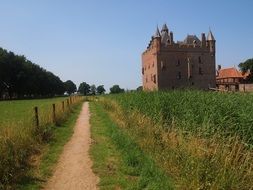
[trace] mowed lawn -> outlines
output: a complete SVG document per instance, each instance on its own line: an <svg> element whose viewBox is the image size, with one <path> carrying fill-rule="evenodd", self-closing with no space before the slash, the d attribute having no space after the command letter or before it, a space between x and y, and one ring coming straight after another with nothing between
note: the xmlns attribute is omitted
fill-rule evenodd
<svg viewBox="0 0 253 190"><path fill-rule="evenodd" d="M5 125L6 123L10 124L11 123L17 123L31 120L34 116L34 107L38 105L39 111L44 111L48 110L49 111L53 103L59 103L64 100L68 98L64 97L60 97L58 98L44 99L24 100L1 101L0 102L0 127Z"/></svg>

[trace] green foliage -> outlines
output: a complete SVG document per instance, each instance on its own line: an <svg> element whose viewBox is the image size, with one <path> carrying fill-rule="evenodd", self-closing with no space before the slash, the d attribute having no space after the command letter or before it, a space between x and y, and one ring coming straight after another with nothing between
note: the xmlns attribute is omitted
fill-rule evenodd
<svg viewBox="0 0 253 190"><path fill-rule="evenodd" d="M110 93L112 94L123 93L124 91L124 89L122 89L118 86L120 85L113 85L110 89Z"/></svg>
<svg viewBox="0 0 253 190"><path fill-rule="evenodd" d="M77 89L75 84L70 80L66 80L68 81L64 82L65 91L70 95L71 94L75 92L76 92Z"/></svg>
<svg viewBox="0 0 253 190"><path fill-rule="evenodd" d="M102 94L104 94L106 90L104 89L104 85L100 85L98 86L97 87L97 93L101 95Z"/></svg>
<svg viewBox="0 0 253 190"><path fill-rule="evenodd" d="M13 98L35 97L60 95L64 93L65 89L64 90L64 85L60 78L56 76L52 73L44 69L28 60L23 56L16 55L12 52L9 52L1 48L0 49L0 100L5 93L8 97Z"/></svg>
<svg viewBox="0 0 253 190"><path fill-rule="evenodd" d="M90 85L85 82L83 82L79 85L78 92L84 95L88 95L90 92Z"/></svg>
<svg viewBox="0 0 253 190"><path fill-rule="evenodd" d="M245 72L250 71L250 75L248 76L248 80L252 82L253 82L253 74L252 76L253 70L253 59L250 59L246 60L246 61L239 64L239 67L241 71L245 73Z"/></svg>
<svg viewBox="0 0 253 190"><path fill-rule="evenodd" d="M96 86L94 84L90 86L90 94L92 95L96 95Z"/></svg>

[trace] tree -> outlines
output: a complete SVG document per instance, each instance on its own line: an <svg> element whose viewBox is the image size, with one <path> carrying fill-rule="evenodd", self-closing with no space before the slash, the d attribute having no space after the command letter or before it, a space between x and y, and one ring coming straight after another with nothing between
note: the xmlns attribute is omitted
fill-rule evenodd
<svg viewBox="0 0 253 190"><path fill-rule="evenodd" d="M94 84L90 86L90 94L92 95L96 95L96 86Z"/></svg>
<svg viewBox="0 0 253 190"><path fill-rule="evenodd" d="M106 90L104 89L104 85L99 85L97 88L97 93L100 94L104 94Z"/></svg>
<svg viewBox="0 0 253 190"><path fill-rule="evenodd" d="M247 79L251 82L253 82L253 58L251 59L249 59L244 62L243 62L238 65L240 69L243 73L245 73L249 71L250 73Z"/></svg>
<svg viewBox="0 0 253 190"><path fill-rule="evenodd" d="M140 86L135 90L138 91L142 91L144 89L142 88L144 87Z"/></svg>
<svg viewBox="0 0 253 190"><path fill-rule="evenodd" d="M120 85L114 85L110 88L110 92L111 94L122 93L124 92L124 89L122 89L118 86Z"/></svg>
<svg viewBox="0 0 253 190"><path fill-rule="evenodd" d="M84 95L85 95L89 94L90 90L90 85L85 82L83 82L79 85L78 92L80 93Z"/></svg>
<svg viewBox="0 0 253 190"><path fill-rule="evenodd" d="M66 80L68 81L64 82L65 89L66 91L69 95L75 92L76 92L76 85L70 80Z"/></svg>

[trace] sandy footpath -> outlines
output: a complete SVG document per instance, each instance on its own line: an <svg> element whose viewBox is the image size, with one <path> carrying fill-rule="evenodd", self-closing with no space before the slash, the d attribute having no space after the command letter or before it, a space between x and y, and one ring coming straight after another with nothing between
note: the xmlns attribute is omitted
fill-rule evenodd
<svg viewBox="0 0 253 190"><path fill-rule="evenodd" d="M69 142L64 146L64 150L59 160L53 175L49 180L44 189L47 190L89 190L98 189L96 186L99 180L97 176L96 177L91 168L92 166L92 162L89 156L89 149L91 142L90 134L89 115L89 105L87 102L83 104L82 109L75 126L74 133Z"/></svg>

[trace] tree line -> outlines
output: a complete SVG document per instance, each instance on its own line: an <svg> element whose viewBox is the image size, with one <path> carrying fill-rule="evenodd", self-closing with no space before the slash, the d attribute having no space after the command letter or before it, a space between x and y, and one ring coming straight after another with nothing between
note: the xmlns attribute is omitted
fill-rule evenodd
<svg viewBox="0 0 253 190"><path fill-rule="evenodd" d="M70 79L64 82L57 76L51 72L46 70L38 65L32 62L22 55L17 55L10 51L0 48L0 99L33 98L39 98L50 97L58 95L63 95L66 91L69 95L76 92L85 95L97 95L104 94L106 91L103 84L96 87L95 85L89 85L88 83L84 82L81 83L77 89L76 85ZM110 93L122 93L126 91L118 85L113 85L110 89Z"/></svg>
<svg viewBox="0 0 253 190"><path fill-rule="evenodd" d="M6 96L9 98L42 97L47 97L57 95L61 95L65 92L65 88L64 84L59 77L48 71L44 69L38 65L33 63L24 56L17 55L10 51L0 48L0 98Z"/></svg>

